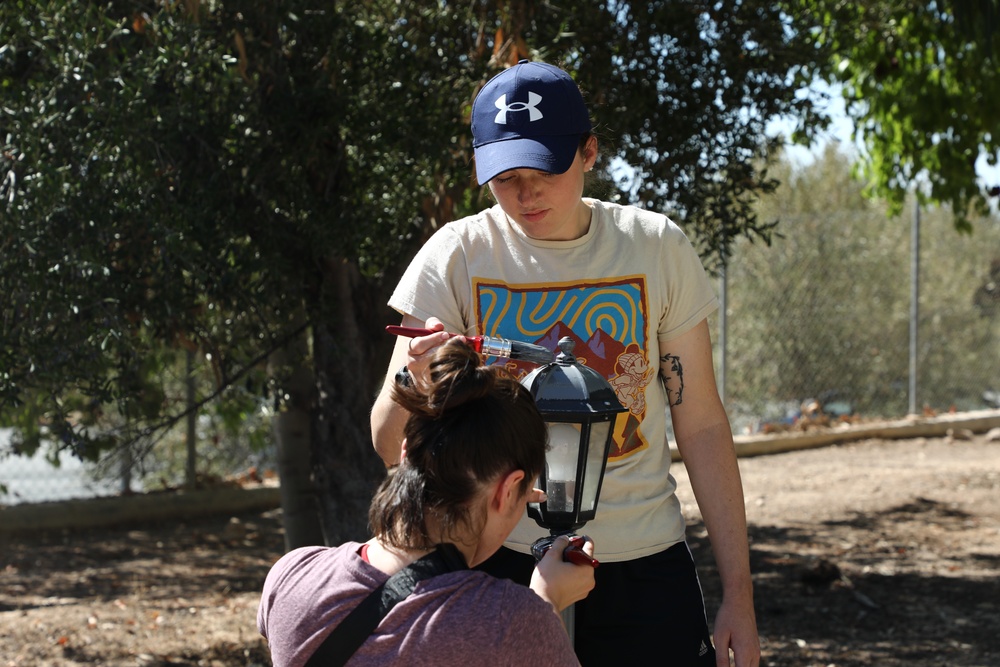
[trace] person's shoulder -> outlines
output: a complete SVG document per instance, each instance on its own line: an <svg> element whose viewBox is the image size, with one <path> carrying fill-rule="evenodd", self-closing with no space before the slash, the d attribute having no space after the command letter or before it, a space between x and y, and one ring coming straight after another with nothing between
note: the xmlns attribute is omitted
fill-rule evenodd
<svg viewBox="0 0 1000 667"><path fill-rule="evenodd" d="M336 547L314 546L307 546L294 549L283 555L279 560L275 562L271 569L271 574L286 573L319 566L329 567L345 561L353 560L360 545L356 543L350 542Z"/></svg>
<svg viewBox="0 0 1000 667"><path fill-rule="evenodd" d="M638 235L659 238L677 235L683 235L683 231L667 215L632 205L624 205L595 199L591 205L616 228L632 236Z"/></svg>
<svg viewBox="0 0 1000 667"><path fill-rule="evenodd" d="M490 242L494 240L501 229L501 219L498 215L499 207L495 206L464 217L453 220L439 227L430 238L427 244L444 248L450 246L463 246L467 244L479 242Z"/></svg>
<svg viewBox="0 0 1000 667"><path fill-rule="evenodd" d="M286 565L308 561L312 560L319 557L327 557L340 548L333 548L322 546L307 546L293 549L282 556L276 563Z"/></svg>
<svg viewBox="0 0 1000 667"><path fill-rule="evenodd" d="M502 209L497 205L478 212L452 221L444 225L442 229L458 234L480 234L487 233L498 228L503 219Z"/></svg>

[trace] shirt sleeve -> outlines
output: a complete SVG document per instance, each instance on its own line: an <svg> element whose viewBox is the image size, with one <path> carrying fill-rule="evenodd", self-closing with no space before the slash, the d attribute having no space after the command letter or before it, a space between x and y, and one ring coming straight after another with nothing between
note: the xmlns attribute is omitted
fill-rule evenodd
<svg viewBox="0 0 1000 667"><path fill-rule="evenodd" d="M436 232L421 248L408 266L387 304L402 314L411 315L424 322L432 316L442 320L447 331L469 335L476 334L471 307L469 269L460 235L450 222Z"/></svg>
<svg viewBox="0 0 1000 667"><path fill-rule="evenodd" d="M659 342L672 340L687 332L718 308L718 299L699 256L682 230L673 221L667 220L660 262L660 277L665 294L665 306L660 318L657 335Z"/></svg>
<svg viewBox="0 0 1000 667"><path fill-rule="evenodd" d="M296 549L283 555L271 568L266 576L257 613L257 625L259 633L266 639L271 640L268 634L270 614L278 602L278 598L285 593L285 589L294 578L304 562L321 554L326 551L325 547L313 546Z"/></svg>

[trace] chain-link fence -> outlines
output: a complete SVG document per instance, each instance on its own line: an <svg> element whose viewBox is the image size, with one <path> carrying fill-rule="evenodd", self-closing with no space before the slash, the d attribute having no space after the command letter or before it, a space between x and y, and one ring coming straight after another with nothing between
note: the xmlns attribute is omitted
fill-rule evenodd
<svg viewBox="0 0 1000 667"><path fill-rule="evenodd" d="M115 483L95 479L87 465L75 458L64 455L57 466L48 460L41 451L32 456L7 455L0 459L0 486L7 491L0 496L0 504L12 504L64 500L114 494L120 489ZM5 451L12 430L0 428L0 451Z"/></svg>
<svg viewBox="0 0 1000 667"><path fill-rule="evenodd" d="M859 199L852 205L823 208L821 200L811 212L781 215L783 238L774 239L772 247L739 242L719 285L726 311L718 320L717 359L722 390L736 434L780 429L805 415L828 420L902 417L910 412L933 413L1000 407L1000 223L995 217L976 222L972 235L956 233L951 216L939 210L922 211L916 218L912 209L890 220L883 210Z"/></svg>
<svg viewBox="0 0 1000 667"><path fill-rule="evenodd" d="M266 471L275 469L275 450L269 439L270 421L258 415L236 433L221 433L207 416L201 415L193 442L187 440L183 425L176 426L154 444L135 442L129 447L111 450L98 462L83 462L66 451L61 454L56 464L49 459L51 449L44 444L31 457L12 453L13 429L0 428L0 505L57 501L106 496L178 487L189 483L208 486L234 478L257 479ZM195 479L190 481L187 466L189 456L195 460Z"/></svg>

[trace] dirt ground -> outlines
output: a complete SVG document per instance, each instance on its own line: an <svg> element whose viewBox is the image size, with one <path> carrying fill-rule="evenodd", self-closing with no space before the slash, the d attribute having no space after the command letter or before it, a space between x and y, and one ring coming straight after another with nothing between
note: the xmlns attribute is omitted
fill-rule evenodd
<svg viewBox="0 0 1000 667"><path fill-rule="evenodd" d="M864 442L741 460L747 502L758 618L765 665L784 667L908 666L993 667L1000 665L1000 443L978 436L970 440L924 439ZM99 665L116 666L270 666L268 653L254 626L260 586L269 566L284 551L279 511L196 522L125 529L37 535L0 542L0 667ZM717 606L719 591L708 544L682 466L675 468L710 611Z"/></svg>

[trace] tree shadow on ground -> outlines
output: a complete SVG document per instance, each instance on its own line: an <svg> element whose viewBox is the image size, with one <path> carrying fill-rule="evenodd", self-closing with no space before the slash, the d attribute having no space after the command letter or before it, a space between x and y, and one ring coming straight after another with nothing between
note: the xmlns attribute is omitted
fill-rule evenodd
<svg viewBox="0 0 1000 667"><path fill-rule="evenodd" d="M983 527L975 516L923 497L881 512L857 513L845 520L820 522L814 525L753 525L749 527L758 625L762 639L763 665L778 667L806 665L854 665L983 667L1000 663L1000 554L967 551L964 545L976 543L974 533ZM690 542L698 562L710 615L720 600L718 580L703 524L693 522L689 529Z"/></svg>
<svg viewBox="0 0 1000 667"><path fill-rule="evenodd" d="M259 591L271 564L284 550L280 519L261 517L245 523L222 517L193 524L154 525L126 530L105 529L43 533L9 541L0 557L0 588L0 611L62 606L76 600L111 601L138 595L149 601L193 598L214 592L220 595Z"/></svg>
<svg viewBox="0 0 1000 667"><path fill-rule="evenodd" d="M200 667L204 665L237 665L258 666L271 665L271 657L264 641L255 638L243 644L228 642L221 642L204 649L193 649L176 653L166 657L146 655L139 661L144 667ZM67 663L82 665L98 665L105 664L109 661L127 661L136 657L126 651L118 652L109 652L106 647L96 646L85 646L81 647L68 647L63 650L63 657Z"/></svg>

